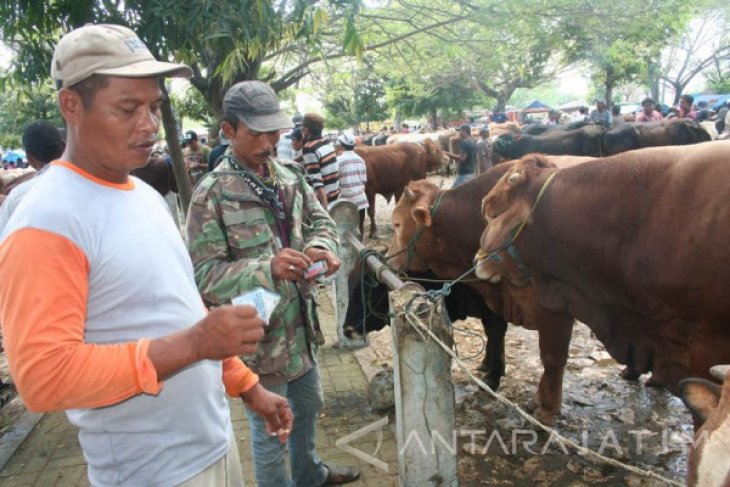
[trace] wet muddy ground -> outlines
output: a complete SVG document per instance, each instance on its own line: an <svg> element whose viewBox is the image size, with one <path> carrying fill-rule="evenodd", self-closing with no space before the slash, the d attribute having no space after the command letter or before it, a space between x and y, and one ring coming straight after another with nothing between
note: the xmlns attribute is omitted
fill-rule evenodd
<svg viewBox="0 0 730 487"><path fill-rule="evenodd" d="M690 416L680 400L665 391L644 386L645 376L638 382L627 382L618 377L622 367L610 358L605 349L585 325L575 324L563 386L564 395L562 411L555 424L555 429L561 434L604 455L639 468L653 471L667 478L683 483L686 472L687 446L693 431ZM565 486L576 487L596 484L606 486L650 486L667 485L662 481L646 478L565 449L545 432L538 432L514 410L497 402L477 386L455 364L451 375L457 391L457 426L461 486ZM510 325L506 340L506 371L499 393L521 406L527 406L537 387L542 368L539 358L537 333ZM469 368L476 373L482 357L482 325L476 319L468 319L454 324L457 349ZM370 335L370 346L356 353L370 376L383 367L392 367L390 328ZM377 197L378 237L365 242L370 247L385 247L392 234L389 218L393 205ZM432 177L434 183L450 187L451 179Z"/></svg>

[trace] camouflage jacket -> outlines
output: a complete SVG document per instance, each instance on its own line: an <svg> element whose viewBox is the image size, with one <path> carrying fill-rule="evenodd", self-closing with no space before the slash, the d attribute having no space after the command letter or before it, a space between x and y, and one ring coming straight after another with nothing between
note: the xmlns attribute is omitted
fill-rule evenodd
<svg viewBox="0 0 730 487"><path fill-rule="evenodd" d="M292 380L306 373L312 366L318 342L314 328L319 329L313 290L305 280L298 283L274 279L271 273L270 262L280 247L279 230L273 211L260 199L241 176L242 172L229 158L225 158L213 172L205 176L194 190L187 223L188 246L194 267L196 283L205 302L209 305L229 304L233 297L259 286L279 294L281 300L271 316L263 339L255 356L242 357L259 376L263 384L274 384ZM282 189L285 211L289 225L289 247L302 252L310 247L321 247L336 253L338 242L335 224L308 185L300 168L271 160L275 180Z"/></svg>

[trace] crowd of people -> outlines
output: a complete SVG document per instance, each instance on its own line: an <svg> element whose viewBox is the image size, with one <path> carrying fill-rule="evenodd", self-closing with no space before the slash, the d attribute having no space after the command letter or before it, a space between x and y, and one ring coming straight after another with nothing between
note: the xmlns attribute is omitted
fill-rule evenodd
<svg viewBox="0 0 730 487"><path fill-rule="evenodd" d="M337 144L344 159L342 189L336 163L337 151L321 134L323 119L308 113L302 121L302 163L275 157L281 130L292 127L271 86L255 80L232 85L224 98L219 150L206 147L194 132L185 133L185 161L194 190L184 240L160 194L129 173L149 163L161 121L159 78L192 76L189 66L156 61L134 32L118 25L86 25L63 36L55 48L51 69L67 134L61 145L52 131L35 135L26 149L40 164L33 178L14 189L0 207L0 320L10 372L26 407L34 411L63 411L77 428L92 485L243 486L243 477L226 395L243 400L249 418L255 474L258 486L315 486L348 483L360 477L358 469L324 463L317 453L315 430L323 400L316 352L323 342L314 296L318 284L304 272L319 263L328 277L339 270L337 232L325 206L339 197L353 198L360 207L363 169L350 138ZM280 300L269 316L248 303L263 292Z"/></svg>
<svg viewBox="0 0 730 487"><path fill-rule="evenodd" d="M356 137L345 132L333 140L323 135L325 120L316 113L285 115L271 86L261 81L239 82L226 91L217 143L208 146L195 130L183 133L184 161L193 192L183 238L160 195L129 173L149 163L160 125L160 78L192 76L189 66L157 61L133 31L117 25L87 25L64 35L55 48L51 69L66 130L65 139L53 125L38 121L28 126L21 140L36 174L12 190L0 206L0 321L10 370L21 397L33 411L64 411L78 430L92 485L242 486L243 480L226 394L246 404L256 481L260 487L340 485L360 478L358 469L326 463L317 454L316 427L323 401L317 355L324 341L317 311L318 282L309 272L321 267L326 278L339 271L338 236L328 210L335 201L348 200L358 208L361 237L368 203L365 193L366 164L356 151ZM445 155L457 162L456 188L490 167L489 127L479 127L476 141L469 124L458 127L459 150ZM584 106L572 120L611 127L622 120L600 100L590 114ZM712 116L685 94L671 115L694 120ZM647 123L664 119L653 100L647 98L635 120ZM278 302L269 316L247 302L261 302L267 295ZM726 138L730 127L728 107L716 115ZM560 124L560 112L551 112L544 124ZM383 126L382 134L395 132Z"/></svg>

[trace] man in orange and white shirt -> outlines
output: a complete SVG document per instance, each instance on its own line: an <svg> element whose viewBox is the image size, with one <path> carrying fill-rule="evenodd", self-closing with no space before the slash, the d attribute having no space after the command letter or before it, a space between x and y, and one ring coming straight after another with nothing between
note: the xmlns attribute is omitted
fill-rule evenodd
<svg viewBox="0 0 730 487"><path fill-rule="evenodd" d="M163 76L188 77L192 73L187 66L158 62L132 31L117 25L87 25L64 36L56 47L50 71L59 88L58 102L67 126L67 145L63 154L27 192L0 234L0 317L11 374L26 405L33 411L65 410L70 421L77 426L92 485L244 485L225 393L243 398L249 408L264 416L271 431L285 440L293 417L285 399L269 392L258 384L258 377L235 356L254 352L263 334L262 323L252 306L223 306L207 313L195 286L191 260L162 198L149 186L128 173L147 164L159 126L162 96L157 79Z"/></svg>

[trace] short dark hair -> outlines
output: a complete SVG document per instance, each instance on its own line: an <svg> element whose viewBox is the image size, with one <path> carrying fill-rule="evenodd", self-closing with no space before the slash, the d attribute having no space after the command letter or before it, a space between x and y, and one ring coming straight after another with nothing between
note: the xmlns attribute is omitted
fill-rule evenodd
<svg viewBox="0 0 730 487"><path fill-rule="evenodd" d="M621 110L621 107L618 105L613 105L611 108L612 114L616 115L620 114Z"/></svg>
<svg viewBox="0 0 730 487"><path fill-rule="evenodd" d="M25 151L43 164L47 164L54 160L59 158L65 149L65 143L59 130L50 123L43 121L35 121L28 125L24 130L22 134L22 144Z"/></svg>
<svg viewBox="0 0 730 487"><path fill-rule="evenodd" d="M694 98L691 95L685 94L681 96L680 99L681 100L687 101L690 105L694 102Z"/></svg>
<svg viewBox="0 0 730 487"><path fill-rule="evenodd" d="M656 105L656 103L652 98L648 97L641 102L641 105L642 107L648 104Z"/></svg>
<svg viewBox="0 0 730 487"><path fill-rule="evenodd" d="M324 125L324 119L321 115L314 113L308 113L303 116L302 125L308 129L314 136L320 136L322 132Z"/></svg>
<svg viewBox="0 0 730 487"><path fill-rule="evenodd" d="M97 92L108 86L108 76L98 74L94 74L89 77L67 88L77 93L80 97L84 108L87 112L91 110L93 104L93 100Z"/></svg>

